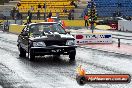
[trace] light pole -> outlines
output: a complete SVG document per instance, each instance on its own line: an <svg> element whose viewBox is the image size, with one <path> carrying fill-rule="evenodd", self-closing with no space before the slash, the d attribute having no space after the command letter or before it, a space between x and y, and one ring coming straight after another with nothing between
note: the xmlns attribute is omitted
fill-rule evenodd
<svg viewBox="0 0 132 88"><path fill-rule="evenodd" d="M94 19L95 11L93 11L95 7L94 6L94 2L95 1L91 0L91 13L90 11L91 19L91 29L93 34L94 30Z"/></svg>
<svg viewBox="0 0 132 88"><path fill-rule="evenodd" d="M122 15L120 13L121 4L119 0L117 2L117 16L118 16Z"/></svg>
<svg viewBox="0 0 132 88"><path fill-rule="evenodd" d="M46 15L47 17L46 12L46 0L45 1L45 9L44 18L46 22Z"/></svg>

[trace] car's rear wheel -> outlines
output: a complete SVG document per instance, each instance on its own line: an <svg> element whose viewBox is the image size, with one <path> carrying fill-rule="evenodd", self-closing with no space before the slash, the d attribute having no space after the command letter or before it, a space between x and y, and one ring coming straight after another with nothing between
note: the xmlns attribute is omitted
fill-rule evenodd
<svg viewBox="0 0 132 88"><path fill-rule="evenodd" d="M22 57L26 57L26 52L19 44L19 49L20 53L19 56Z"/></svg>
<svg viewBox="0 0 132 88"><path fill-rule="evenodd" d="M76 49L72 49L74 50L71 50L69 55L70 61L74 61L75 59L76 53Z"/></svg>
<svg viewBox="0 0 132 88"><path fill-rule="evenodd" d="M30 61L34 61L35 59L35 55L33 50L30 50L28 54L29 54L28 57Z"/></svg>

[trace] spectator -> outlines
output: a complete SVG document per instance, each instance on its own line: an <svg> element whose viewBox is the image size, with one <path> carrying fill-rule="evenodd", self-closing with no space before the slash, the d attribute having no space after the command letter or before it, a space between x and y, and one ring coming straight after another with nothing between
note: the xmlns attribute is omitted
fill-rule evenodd
<svg viewBox="0 0 132 88"><path fill-rule="evenodd" d="M7 21L4 21L3 24L3 31L7 31L9 27L9 25Z"/></svg>
<svg viewBox="0 0 132 88"><path fill-rule="evenodd" d="M64 5L64 9L63 12L66 13L67 13L67 10L65 6Z"/></svg>
<svg viewBox="0 0 132 88"><path fill-rule="evenodd" d="M16 9L17 8L13 7L13 11L16 11Z"/></svg>
<svg viewBox="0 0 132 88"><path fill-rule="evenodd" d="M131 21L131 17L129 17L129 21Z"/></svg>
<svg viewBox="0 0 132 88"><path fill-rule="evenodd" d="M41 6L42 5L38 4L38 8L41 8Z"/></svg>
<svg viewBox="0 0 132 88"><path fill-rule="evenodd" d="M91 20L90 25L91 23L91 28L89 29L92 29L92 33L93 33L93 29L96 27L94 25L95 21Z"/></svg>
<svg viewBox="0 0 132 88"><path fill-rule="evenodd" d="M3 16L3 20L6 20L7 19L6 16Z"/></svg>
<svg viewBox="0 0 132 88"><path fill-rule="evenodd" d="M30 14L30 10L28 10L28 17Z"/></svg>
<svg viewBox="0 0 132 88"><path fill-rule="evenodd" d="M37 20L40 20L40 11L38 9L37 16Z"/></svg>
<svg viewBox="0 0 132 88"><path fill-rule="evenodd" d="M74 9L73 9L70 11L74 13Z"/></svg>
<svg viewBox="0 0 132 88"><path fill-rule="evenodd" d="M56 16L59 20L59 12L56 12Z"/></svg>
<svg viewBox="0 0 132 88"><path fill-rule="evenodd" d="M125 15L121 16L125 19L127 19L127 17Z"/></svg>
<svg viewBox="0 0 132 88"><path fill-rule="evenodd" d="M14 16L15 12L14 10L11 10L10 14L13 20L14 20Z"/></svg>
<svg viewBox="0 0 132 88"><path fill-rule="evenodd" d="M29 20L29 16L27 16L27 23L23 24L26 25L30 23Z"/></svg>
<svg viewBox="0 0 132 88"><path fill-rule="evenodd" d="M21 3L19 1L17 4L17 7L21 6Z"/></svg>
<svg viewBox="0 0 132 88"><path fill-rule="evenodd" d="M82 13L81 16L82 17L84 17L87 12L88 14L88 8L85 8Z"/></svg>
<svg viewBox="0 0 132 88"><path fill-rule="evenodd" d="M74 20L74 13L72 9L71 12L71 20Z"/></svg>
<svg viewBox="0 0 132 88"><path fill-rule="evenodd" d="M46 20L46 13L44 11L44 20Z"/></svg>
<svg viewBox="0 0 132 88"><path fill-rule="evenodd" d="M80 0L76 0L78 1L79 4L80 2Z"/></svg>
<svg viewBox="0 0 132 88"><path fill-rule="evenodd" d="M52 12L50 10L48 17L52 17Z"/></svg>
<svg viewBox="0 0 132 88"><path fill-rule="evenodd" d="M14 15L14 19L17 20L17 11L18 11L17 9Z"/></svg>
<svg viewBox="0 0 132 88"><path fill-rule="evenodd" d="M77 6L74 1L71 1L70 5L75 6L76 9L77 7Z"/></svg>
<svg viewBox="0 0 132 88"><path fill-rule="evenodd" d="M31 23L32 17L32 13L29 9L28 14L28 23Z"/></svg>
<svg viewBox="0 0 132 88"><path fill-rule="evenodd" d="M43 7L45 10L46 6L45 3L44 3Z"/></svg>
<svg viewBox="0 0 132 88"><path fill-rule="evenodd" d="M68 15L68 19L71 20L71 10Z"/></svg>
<svg viewBox="0 0 132 88"><path fill-rule="evenodd" d="M16 6L15 9L16 11L19 10L18 6Z"/></svg>
<svg viewBox="0 0 132 88"><path fill-rule="evenodd" d="M22 13L20 13L20 18L22 21L23 18Z"/></svg>
<svg viewBox="0 0 132 88"><path fill-rule="evenodd" d="M53 20L49 14L49 19L48 17L47 22L54 22L54 18Z"/></svg>
<svg viewBox="0 0 132 88"><path fill-rule="evenodd" d="M13 20L15 19L16 8L14 6L13 9L12 9L10 14Z"/></svg>
<svg viewBox="0 0 132 88"><path fill-rule="evenodd" d="M88 18L89 20L88 14L85 14L84 18L85 22L85 27L89 26L88 23Z"/></svg>
<svg viewBox="0 0 132 88"><path fill-rule="evenodd" d="M20 20L20 15L21 15L19 11L17 11L16 16L17 21L19 18Z"/></svg>
<svg viewBox="0 0 132 88"><path fill-rule="evenodd" d="M71 1L70 5L74 5L74 1Z"/></svg>
<svg viewBox="0 0 132 88"><path fill-rule="evenodd" d="M34 7L32 6L31 5L30 11L34 11Z"/></svg>

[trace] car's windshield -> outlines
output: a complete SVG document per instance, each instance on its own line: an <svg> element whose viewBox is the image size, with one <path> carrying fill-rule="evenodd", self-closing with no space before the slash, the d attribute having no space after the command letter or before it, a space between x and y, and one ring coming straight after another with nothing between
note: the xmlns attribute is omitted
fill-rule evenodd
<svg viewBox="0 0 132 88"><path fill-rule="evenodd" d="M34 35L41 35L45 33L47 34L60 33L66 33L64 29L63 29L61 25L57 24L34 24L30 26L30 32Z"/></svg>
<svg viewBox="0 0 132 88"><path fill-rule="evenodd" d="M58 22L59 20L59 18L53 18L55 22Z"/></svg>

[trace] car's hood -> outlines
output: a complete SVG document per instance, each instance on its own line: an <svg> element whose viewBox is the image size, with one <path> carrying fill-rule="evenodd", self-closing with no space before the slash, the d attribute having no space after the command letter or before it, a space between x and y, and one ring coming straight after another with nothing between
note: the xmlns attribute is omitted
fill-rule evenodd
<svg viewBox="0 0 132 88"><path fill-rule="evenodd" d="M33 41L44 40L67 40L74 39L74 37L72 35L68 34L48 34L44 36L33 37L33 36L29 38L29 39Z"/></svg>

